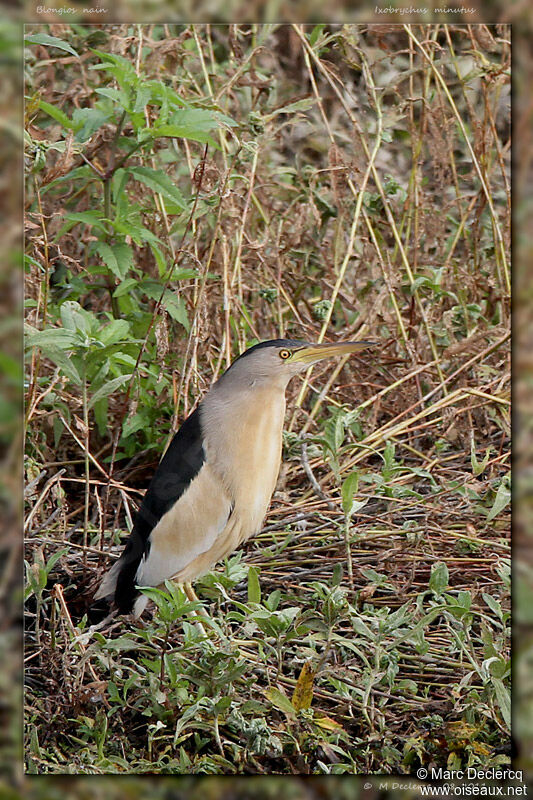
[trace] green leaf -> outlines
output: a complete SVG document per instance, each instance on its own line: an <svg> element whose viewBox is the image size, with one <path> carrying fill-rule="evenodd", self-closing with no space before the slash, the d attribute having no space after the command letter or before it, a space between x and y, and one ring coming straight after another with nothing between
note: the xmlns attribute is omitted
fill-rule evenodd
<svg viewBox="0 0 533 800"><path fill-rule="evenodd" d="M211 110L194 108L179 109L171 116L170 123L144 129L142 133L153 138L167 137L188 139L203 143L208 142L219 150L217 143L208 136L208 132L218 127L236 126L236 122L227 116Z"/></svg>
<svg viewBox="0 0 533 800"><path fill-rule="evenodd" d="M35 329L28 331L29 326L26 327L27 332L25 339L27 347L55 347L64 350L69 350L79 344L80 340L76 332L67 330L63 328L51 328L41 331Z"/></svg>
<svg viewBox="0 0 533 800"><path fill-rule="evenodd" d="M134 265L134 260L132 248L125 242L118 242L112 245L112 249L116 259L120 272L126 274Z"/></svg>
<svg viewBox="0 0 533 800"><path fill-rule="evenodd" d="M46 347L46 354L75 385L82 386L82 378L73 358L57 348Z"/></svg>
<svg viewBox="0 0 533 800"><path fill-rule="evenodd" d="M132 265L133 265L133 255L131 249L128 245L122 242L112 245L102 242L98 242L95 248L104 263L119 280L123 281Z"/></svg>
<svg viewBox="0 0 533 800"><path fill-rule="evenodd" d="M103 328L99 334L100 341L107 345L111 345L121 341L129 341L130 325L129 321L122 319L115 319Z"/></svg>
<svg viewBox="0 0 533 800"><path fill-rule="evenodd" d="M172 107L173 111L176 107L181 108L187 105L186 101L182 98L170 87L160 81L153 80L149 81L145 81L144 86L150 88L151 94L154 100L160 102L162 111L160 118L164 116L166 121L166 117L165 115L168 110L168 107Z"/></svg>
<svg viewBox="0 0 533 800"><path fill-rule="evenodd" d="M178 188L164 171L141 166L139 167L133 167L129 172L139 181L158 193L169 199L183 210L187 208L187 202Z"/></svg>
<svg viewBox="0 0 533 800"><path fill-rule="evenodd" d="M114 392L120 387L127 383L131 378L131 374L128 374L119 376L108 381L93 394L88 406L91 408L100 400L108 396Z"/></svg>
<svg viewBox="0 0 533 800"><path fill-rule="evenodd" d="M215 110L196 108L184 108L177 111L171 116L171 124L183 126L188 129L192 129L201 130L205 132L214 128L225 126L234 127L238 124L232 118Z"/></svg>
<svg viewBox="0 0 533 800"><path fill-rule="evenodd" d="M335 418L334 435L334 453L338 452L338 451L342 446L344 441L345 435L345 419L343 413L339 413Z"/></svg>
<svg viewBox="0 0 533 800"><path fill-rule="evenodd" d="M41 591L41 588L39 579L43 571L41 566L34 569L30 565L26 560L24 562L26 574L27 587L25 593L25 600L33 593L39 595ZM46 574L45 576L45 586L46 584Z"/></svg>
<svg viewBox="0 0 533 800"><path fill-rule="evenodd" d="M139 642L125 635L124 635L111 639L107 640L103 648L107 651L114 652L125 652L131 650L139 650L142 646Z"/></svg>
<svg viewBox="0 0 533 800"><path fill-rule="evenodd" d="M133 113L137 113L142 112L145 107L151 98L152 94L150 87L145 85L141 85L138 90L133 109Z"/></svg>
<svg viewBox="0 0 533 800"><path fill-rule="evenodd" d="M62 420L58 417L54 415L53 421L54 443L54 447L57 448L58 446L64 431L64 424Z"/></svg>
<svg viewBox="0 0 533 800"><path fill-rule="evenodd" d="M134 242L138 245L145 241L151 244L160 244L161 240L151 231L138 222L133 223L126 220L115 219L112 224L114 229L125 236L131 236Z"/></svg>
<svg viewBox="0 0 533 800"><path fill-rule="evenodd" d="M457 598L457 602L459 606L467 610L471 608L472 601L472 597L470 592L466 591L459 591Z"/></svg>
<svg viewBox="0 0 533 800"><path fill-rule="evenodd" d="M511 562L509 558L501 558L500 563L496 565L496 571L507 589L510 589L511 585Z"/></svg>
<svg viewBox="0 0 533 800"><path fill-rule="evenodd" d="M349 516L352 512L353 504L354 506L353 499L355 494L358 490L359 476L359 472L356 470L351 473L348 476L344 481L342 485L342 507L345 514Z"/></svg>
<svg viewBox="0 0 533 800"><path fill-rule="evenodd" d="M324 442L332 454L335 454L336 450L335 443L335 420L329 418L323 427L323 436Z"/></svg>
<svg viewBox="0 0 533 800"><path fill-rule="evenodd" d="M25 44L40 44L46 46L52 46L58 49L68 52L77 57L78 57L78 53L70 45L58 38L43 33L41 34L33 34L25 36L24 39Z"/></svg>
<svg viewBox="0 0 533 800"><path fill-rule="evenodd" d="M216 149L220 149L220 147L214 139L207 134L203 132L188 128L184 126L165 124L153 129L147 129L142 133L146 133L153 138L161 138L165 137L172 138L182 138L203 143L207 143L212 147Z"/></svg>
<svg viewBox="0 0 533 800"><path fill-rule="evenodd" d="M93 347L86 358L87 374L90 380L91 389L95 390L100 386L101 386L109 373L110 363L109 359L106 357L105 348L99 348Z"/></svg>
<svg viewBox="0 0 533 800"><path fill-rule="evenodd" d="M385 448L383 452L384 465L382 470L384 478L387 480L393 477L394 473L395 461L395 446L393 442L387 439Z"/></svg>
<svg viewBox="0 0 533 800"><path fill-rule="evenodd" d="M189 331L189 321L184 299L181 297L177 297L174 293L169 290L166 290L163 297L162 304L171 317L185 328L185 330Z"/></svg>
<svg viewBox="0 0 533 800"><path fill-rule="evenodd" d="M48 575L52 572L53 568L60 558L69 553L69 548L64 548L50 556L45 566L46 573Z"/></svg>
<svg viewBox="0 0 533 800"><path fill-rule="evenodd" d="M122 352L117 352L114 357L114 361L119 364L129 367L133 370L136 366L136 359L126 353ZM151 374L157 377L153 370L150 366L146 365L146 371Z"/></svg>
<svg viewBox="0 0 533 800"><path fill-rule="evenodd" d="M108 421L107 417L108 411L108 405L107 398L103 398L95 403L94 402L93 409L94 417L100 436L105 436L108 426Z"/></svg>
<svg viewBox="0 0 533 800"><path fill-rule="evenodd" d="M91 52L101 57L102 62L89 66L89 70L106 70L115 76L121 85L128 86L134 85L139 81L133 65L129 60L121 56L105 52L91 48Z"/></svg>
<svg viewBox="0 0 533 800"><path fill-rule="evenodd" d="M88 182L92 181L94 177L94 172L86 165L70 170L68 173L53 180L41 189L41 194L45 193L59 184L68 181L76 182L77 187L80 189L86 186Z"/></svg>
<svg viewBox="0 0 533 800"><path fill-rule="evenodd" d="M315 97L307 97L309 98L304 98L277 109L266 116L270 119L279 114L294 114L295 112L308 110L314 106L316 102Z"/></svg>
<svg viewBox="0 0 533 800"><path fill-rule="evenodd" d="M504 721L509 728L511 724L511 708L510 693L509 691L501 679L493 677L491 680L496 696L497 701Z"/></svg>
<svg viewBox="0 0 533 800"><path fill-rule="evenodd" d="M352 625L357 634L372 641L374 641L376 637L372 630L365 624L361 618L357 616L353 616L351 622L352 620Z"/></svg>
<svg viewBox="0 0 533 800"><path fill-rule="evenodd" d="M487 448L486 454L482 462L480 463L477 458L476 448L474 438L472 435L471 442L471 460L472 472L476 477L483 473L488 463L491 454L492 448L490 447Z"/></svg>
<svg viewBox="0 0 533 800"><path fill-rule="evenodd" d="M104 242L98 242L95 248L96 251L106 266L121 280L123 280L125 276L121 271L116 257L111 246Z"/></svg>
<svg viewBox="0 0 533 800"><path fill-rule="evenodd" d="M438 562L432 565L431 574L429 582L429 587L436 595L441 595L448 586L449 582L449 572L446 563L442 562Z"/></svg>
<svg viewBox="0 0 533 800"><path fill-rule="evenodd" d="M158 245L151 243L151 249L157 264L159 276L162 278L166 275L167 270L167 266L165 257L161 249Z"/></svg>
<svg viewBox="0 0 533 800"><path fill-rule="evenodd" d="M281 710L289 717L295 717L296 713L295 709L288 697L281 691L274 687L265 691L265 695L275 707Z"/></svg>
<svg viewBox="0 0 533 800"><path fill-rule="evenodd" d="M123 281L122 281L115 291L113 293L113 297L119 297L129 293L133 288L137 288L139 285L139 281L134 278L127 278Z"/></svg>
<svg viewBox="0 0 533 800"><path fill-rule="evenodd" d="M511 499L511 493L506 480L502 480L499 487L492 507L487 516L487 521L491 521L496 516L508 505Z"/></svg>
<svg viewBox="0 0 533 800"><path fill-rule="evenodd" d="M127 418L127 420L123 423L122 432L122 437L125 438L142 429L146 429L150 423L148 416L141 411Z"/></svg>
<svg viewBox="0 0 533 800"><path fill-rule="evenodd" d="M98 94L109 99L123 107L124 109L129 110L129 97L127 93L119 89L105 88L100 88L95 90L97 94Z"/></svg>
<svg viewBox="0 0 533 800"><path fill-rule="evenodd" d="M259 579L259 571L256 567L250 566L248 572L248 603L255 603L259 604L261 601L261 589Z"/></svg>
<svg viewBox="0 0 533 800"><path fill-rule="evenodd" d="M110 88L104 87L106 88L97 88L94 90L96 94L110 99L114 102L118 103L123 104L123 100L125 96L123 92L118 89Z"/></svg>
<svg viewBox="0 0 533 800"><path fill-rule="evenodd" d="M48 344L35 345L40 346L46 356L52 360L61 371L66 376L76 385L81 386L82 382L80 374L73 358L65 352L65 349L72 349L71 345L62 349L56 346Z"/></svg>
<svg viewBox="0 0 533 800"><path fill-rule="evenodd" d="M266 607L271 611L275 611L278 607L281 597L281 590L277 589L271 592L265 602Z"/></svg>
<svg viewBox="0 0 533 800"><path fill-rule="evenodd" d="M127 200L127 196L125 192L125 188L129 178L129 171L123 168L118 168L115 173L112 180L112 189L113 201L117 206L117 218L124 216L123 211L119 204L123 204L124 210L128 208Z"/></svg>
<svg viewBox="0 0 533 800"><path fill-rule="evenodd" d="M503 618L503 614L501 606L499 602L494 598L490 595L486 593L482 593L482 597L484 601L489 607L494 614L501 620Z"/></svg>
<svg viewBox="0 0 533 800"><path fill-rule="evenodd" d="M87 321L80 312L82 311L81 306L75 301L66 301L61 305L60 312L61 320L64 328L75 333L80 330L87 332Z"/></svg>
<svg viewBox="0 0 533 800"><path fill-rule="evenodd" d="M97 108L81 108L74 111L72 117L72 122L76 131L76 140L82 142L86 141L104 124L110 119L110 115Z"/></svg>
<svg viewBox="0 0 533 800"><path fill-rule="evenodd" d="M74 124L65 113L51 104L41 99L39 101L39 108L51 117L61 124L61 126L67 129L74 129Z"/></svg>
<svg viewBox="0 0 533 800"><path fill-rule="evenodd" d="M69 213L65 214L65 219L72 222L78 222L97 227L104 231L104 225L102 217L102 214L97 211L87 211L83 212Z"/></svg>
<svg viewBox="0 0 533 800"><path fill-rule="evenodd" d="M312 48L315 43L322 34L324 30L325 26L324 24L317 24L313 29L309 37L309 41Z"/></svg>

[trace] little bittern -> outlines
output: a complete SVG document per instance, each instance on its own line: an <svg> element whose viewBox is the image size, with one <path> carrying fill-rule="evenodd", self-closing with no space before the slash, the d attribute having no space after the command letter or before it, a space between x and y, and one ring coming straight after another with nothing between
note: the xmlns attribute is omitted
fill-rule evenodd
<svg viewBox="0 0 533 800"><path fill-rule="evenodd" d="M279 338L258 344L243 353L212 387L175 435L161 460L145 495L129 538L119 559L104 577L95 599L107 598L123 613L141 614L147 603L147 597L139 593L138 586L157 586L169 578L181 583L195 580L260 530L276 484L281 461L283 425L286 405L285 390L290 379L319 360L360 351L374 343L365 341L319 344Z"/></svg>

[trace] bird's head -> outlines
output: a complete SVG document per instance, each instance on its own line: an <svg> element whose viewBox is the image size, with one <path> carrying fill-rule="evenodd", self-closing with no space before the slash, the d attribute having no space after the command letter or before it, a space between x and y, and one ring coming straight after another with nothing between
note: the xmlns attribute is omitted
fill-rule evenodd
<svg viewBox="0 0 533 800"><path fill-rule="evenodd" d="M286 339L277 339L260 343L245 351L232 365L225 375L229 376L245 378L252 382L259 380L270 380L274 383L286 384L290 378L317 362L327 358L355 353L372 346L377 343L365 340L315 344L303 341Z"/></svg>

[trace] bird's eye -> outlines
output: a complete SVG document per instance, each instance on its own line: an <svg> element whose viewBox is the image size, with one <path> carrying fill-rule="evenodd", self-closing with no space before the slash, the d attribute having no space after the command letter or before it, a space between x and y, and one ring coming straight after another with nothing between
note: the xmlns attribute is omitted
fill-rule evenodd
<svg viewBox="0 0 533 800"><path fill-rule="evenodd" d="M288 359L291 355L291 351L286 349L280 350L279 357L283 360L284 360Z"/></svg>

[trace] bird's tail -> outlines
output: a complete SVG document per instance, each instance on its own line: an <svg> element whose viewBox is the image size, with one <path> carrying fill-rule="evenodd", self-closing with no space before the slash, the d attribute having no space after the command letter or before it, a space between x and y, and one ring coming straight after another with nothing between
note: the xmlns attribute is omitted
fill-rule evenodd
<svg viewBox="0 0 533 800"><path fill-rule="evenodd" d="M97 601L105 600L111 605L117 606L116 597L117 582L124 565L122 559L119 559L104 576L100 586L94 596L93 601L96 605ZM132 611L134 618L139 617L146 606L148 601L148 597L136 592L127 606L120 610L125 611Z"/></svg>
<svg viewBox="0 0 533 800"><path fill-rule="evenodd" d="M98 589L94 596L94 601L98 600L105 599L111 602L114 598L118 576L122 567L121 559L119 559L104 576Z"/></svg>

